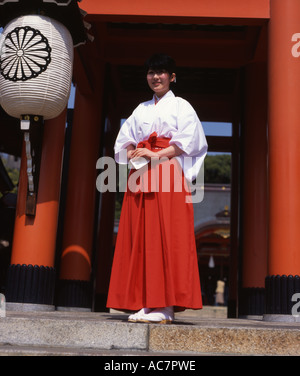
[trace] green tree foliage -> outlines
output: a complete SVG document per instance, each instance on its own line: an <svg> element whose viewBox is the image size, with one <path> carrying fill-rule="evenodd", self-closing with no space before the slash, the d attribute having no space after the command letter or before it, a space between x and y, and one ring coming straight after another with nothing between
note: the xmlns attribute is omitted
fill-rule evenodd
<svg viewBox="0 0 300 376"><path fill-rule="evenodd" d="M204 169L204 179L205 183L214 184L230 184L231 180L231 154L217 154L215 155L208 155L205 160Z"/></svg>
<svg viewBox="0 0 300 376"><path fill-rule="evenodd" d="M8 174L10 177L15 187L13 191L14 192L16 192L17 191L17 187L19 179L19 170L15 168L7 168Z"/></svg>
<svg viewBox="0 0 300 376"><path fill-rule="evenodd" d="M10 167L7 164L7 160L4 158L2 158L3 163L10 178L14 186L14 189L10 192L13 193L17 193L17 188L19 180L19 169ZM0 192L0 196L1 198L1 194Z"/></svg>

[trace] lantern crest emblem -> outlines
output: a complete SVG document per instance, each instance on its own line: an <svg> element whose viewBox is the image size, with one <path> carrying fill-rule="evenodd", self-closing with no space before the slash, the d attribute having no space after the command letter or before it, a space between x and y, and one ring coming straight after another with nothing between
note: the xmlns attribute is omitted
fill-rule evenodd
<svg viewBox="0 0 300 376"><path fill-rule="evenodd" d="M51 61L51 48L49 45L48 40L40 31L29 26L25 26L23 27L17 27L9 33L7 34L2 46L0 62L0 72L5 79L12 81L25 81L36 77L47 69L48 66Z"/></svg>

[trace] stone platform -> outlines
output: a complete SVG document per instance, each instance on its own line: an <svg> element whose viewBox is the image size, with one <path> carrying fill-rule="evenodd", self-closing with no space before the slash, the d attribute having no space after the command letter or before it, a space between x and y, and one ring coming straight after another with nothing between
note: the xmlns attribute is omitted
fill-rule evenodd
<svg viewBox="0 0 300 376"><path fill-rule="evenodd" d="M110 355L135 355L139 356L156 355L176 356L181 355L294 355L300 355L300 323L265 322L261 320L237 319L228 319L224 317L224 310L216 308L207 313L211 316L207 318L203 310L201 316L192 311L176 314L174 323L168 325L127 323L127 314L121 313L69 312L56 311L50 312L25 312L7 311L5 317L0 318L0 355Z"/></svg>

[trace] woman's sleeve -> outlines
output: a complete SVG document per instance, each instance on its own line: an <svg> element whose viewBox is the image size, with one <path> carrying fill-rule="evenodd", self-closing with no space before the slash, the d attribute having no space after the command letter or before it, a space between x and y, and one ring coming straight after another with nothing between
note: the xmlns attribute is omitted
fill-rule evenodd
<svg viewBox="0 0 300 376"><path fill-rule="evenodd" d="M135 117L135 110L132 115L123 123L121 127L115 142L114 150L115 154L115 159L117 163L122 164L126 164L128 163L127 156L127 152L125 152L126 148L131 144L135 146L137 145Z"/></svg>
<svg viewBox="0 0 300 376"><path fill-rule="evenodd" d="M175 144L184 152L180 156L180 161L186 177L190 181L194 180L198 174L205 158L208 146L202 126L202 125L193 107L186 100L180 100L178 105L177 132L172 137L170 144Z"/></svg>

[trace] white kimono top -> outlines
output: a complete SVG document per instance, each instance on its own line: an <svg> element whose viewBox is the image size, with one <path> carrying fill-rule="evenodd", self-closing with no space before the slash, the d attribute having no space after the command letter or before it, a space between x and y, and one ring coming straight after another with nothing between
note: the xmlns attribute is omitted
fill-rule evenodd
<svg viewBox="0 0 300 376"><path fill-rule="evenodd" d="M195 111L189 102L179 97L175 97L174 93L170 90L155 104L154 96L151 100L139 104L132 114L122 125L116 140L114 149L116 162L120 164L128 164L127 153L119 153L131 144L135 146L141 141L147 140L152 133L156 132L158 137L163 137L170 138L170 145L175 144L184 152L176 157L182 167L185 177L189 181L194 180L198 174L202 165L207 152L207 143L201 123ZM142 163L136 169L148 163L144 157Z"/></svg>

